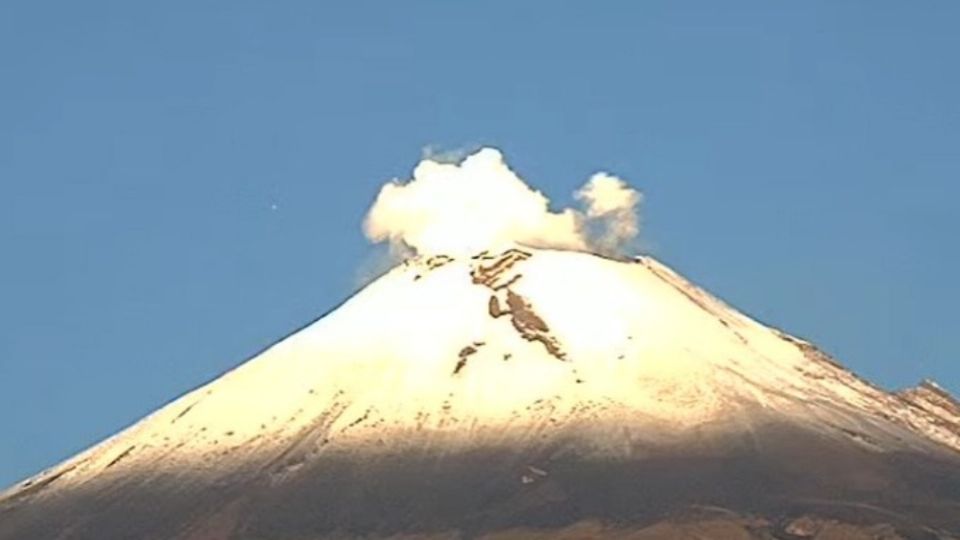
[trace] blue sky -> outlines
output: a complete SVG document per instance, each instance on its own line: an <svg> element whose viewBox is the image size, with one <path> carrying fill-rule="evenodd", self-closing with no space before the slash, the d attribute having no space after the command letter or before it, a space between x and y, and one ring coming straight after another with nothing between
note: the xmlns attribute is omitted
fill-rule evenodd
<svg viewBox="0 0 960 540"><path fill-rule="evenodd" d="M960 392L958 198L960 194L960 4L953 2L578 2L357 2L337 9L320 2L6 2L0 4L0 436L0 484L8 484L86 447L240 361L346 298L372 255L360 232L362 216L383 180L408 174L426 146L451 149L498 145L518 172L562 206L590 173L602 168L625 178L646 193L644 241L653 254L756 318L813 340L858 372L887 387L900 387L929 376Z"/></svg>

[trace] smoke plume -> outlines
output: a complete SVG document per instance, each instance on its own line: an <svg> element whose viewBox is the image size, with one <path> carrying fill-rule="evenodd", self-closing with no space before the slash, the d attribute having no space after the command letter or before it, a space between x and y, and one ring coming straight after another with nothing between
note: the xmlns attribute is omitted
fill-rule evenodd
<svg viewBox="0 0 960 540"><path fill-rule="evenodd" d="M597 234L591 235L593 250L605 253L619 254L628 247L639 232L637 209L642 197L640 193L629 186L621 179L605 173L598 173L593 175L583 187L575 193L575 198L586 204L586 214L588 222L598 222L600 226L595 228Z"/></svg>
<svg viewBox="0 0 960 540"><path fill-rule="evenodd" d="M567 208L552 212L548 198L525 183L506 163L499 150L484 147L457 163L442 162L426 158L415 167L412 179L404 181L396 180L383 185L365 219L364 232L372 242L390 242L391 249L402 253L470 255L486 250L500 250L516 245L535 247L590 251L608 255L622 254L639 233L637 210L642 195L617 177L604 173L595 174L574 196L584 209Z"/></svg>

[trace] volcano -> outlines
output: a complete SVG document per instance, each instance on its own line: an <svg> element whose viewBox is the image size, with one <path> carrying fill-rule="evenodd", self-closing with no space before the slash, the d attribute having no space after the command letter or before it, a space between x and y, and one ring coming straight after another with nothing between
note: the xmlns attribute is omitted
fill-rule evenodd
<svg viewBox="0 0 960 540"><path fill-rule="evenodd" d="M465 257L421 256L403 262L331 312L215 380L180 397L124 431L0 495L0 540L229 539L440 538L732 538L960 538L960 404L934 382L892 394L858 377L810 343L748 318L650 257L617 260L586 253L521 247Z"/></svg>

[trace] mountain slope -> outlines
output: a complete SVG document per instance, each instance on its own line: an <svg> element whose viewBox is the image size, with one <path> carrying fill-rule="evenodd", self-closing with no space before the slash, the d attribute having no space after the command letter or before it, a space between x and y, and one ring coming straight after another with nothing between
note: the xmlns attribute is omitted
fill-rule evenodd
<svg viewBox="0 0 960 540"><path fill-rule="evenodd" d="M890 394L856 377L810 344L748 319L649 257L626 262L576 252L518 249L460 259L438 256L408 260L326 316L220 378L180 398L116 436L0 495L0 538L293 538L386 537L396 535L529 537L536 534L651 538L701 534L748 538L772 534L815 537L851 526L858 534L937 538L960 533L960 409L949 395L931 383L900 394Z"/></svg>

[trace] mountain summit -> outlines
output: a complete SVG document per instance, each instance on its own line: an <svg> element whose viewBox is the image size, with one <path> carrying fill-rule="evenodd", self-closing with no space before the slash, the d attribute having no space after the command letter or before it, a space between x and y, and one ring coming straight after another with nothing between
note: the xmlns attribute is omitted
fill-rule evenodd
<svg viewBox="0 0 960 540"><path fill-rule="evenodd" d="M947 538L960 535L960 404L933 382L892 394L861 379L809 343L759 323L734 310L650 257L616 260L579 252L520 248L468 257L424 256L405 261L327 315L276 344L234 370L176 400L112 438L0 494L0 540L107 539L534 538Z"/></svg>

